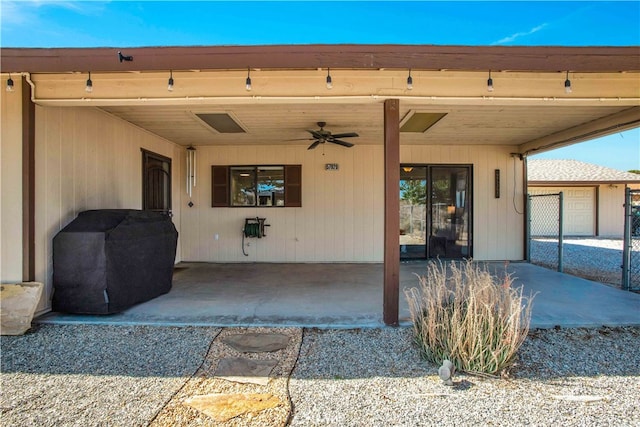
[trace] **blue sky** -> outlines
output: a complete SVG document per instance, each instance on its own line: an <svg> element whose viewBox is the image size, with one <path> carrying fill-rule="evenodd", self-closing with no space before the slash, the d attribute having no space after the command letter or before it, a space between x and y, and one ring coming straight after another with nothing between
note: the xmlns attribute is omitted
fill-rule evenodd
<svg viewBox="0 0 640 427"><path fill-rule="evenodd" d="M0 47L119 47L186 45L238 45L340 43L383 44L496 45L640 46L640 1L604 2L587 1L489 2L431 2L335 1L313 2L255 2L87 1L2 1L0 5L1 24ZM572 158L622 170L640 169L640 130L637 129L533 157L558 158Z"/></svg>

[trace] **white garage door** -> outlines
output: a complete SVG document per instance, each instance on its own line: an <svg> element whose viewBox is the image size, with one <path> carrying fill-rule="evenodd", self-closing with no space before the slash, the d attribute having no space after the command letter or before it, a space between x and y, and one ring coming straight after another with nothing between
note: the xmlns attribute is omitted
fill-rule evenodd
<svg viewBox="0 0 640 427"><path fill-rule="evenodd" d="M537 187L529 187L529 194L547 194L563 192L564 202L564 236L595 236L595 187L547 187L543 188ZM532 234L535 235L536 223L543 221L545 220L539 217L545 214L541 212L537 212L534 205L532 215Z"/></svg>

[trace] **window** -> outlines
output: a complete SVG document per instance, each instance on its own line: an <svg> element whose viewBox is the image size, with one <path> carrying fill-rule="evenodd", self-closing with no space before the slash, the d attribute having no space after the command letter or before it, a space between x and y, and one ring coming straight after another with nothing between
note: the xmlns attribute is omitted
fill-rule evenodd
<svg viewBox="0 0 640 427"><path fill-rule="evenodd" d="M212 166L212 207L301 207L301 165L285 165L283 166Z"/></svg>

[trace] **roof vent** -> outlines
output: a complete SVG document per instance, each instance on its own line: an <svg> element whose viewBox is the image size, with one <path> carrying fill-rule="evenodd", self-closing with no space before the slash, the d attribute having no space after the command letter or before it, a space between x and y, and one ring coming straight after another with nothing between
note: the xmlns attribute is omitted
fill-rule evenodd
<svg viewBox="0 0 640 427"><path fill-rule="evenodd" d="M197 117L210 127L214 129L217 133L246 133L245 129L242 128L229 114L225 113L201 113L196 115Z"/></svg>
<svg viewBox="0 0 640 427"><path fill-rule="evenodd" d="M446 115L448 113L436 113L418 112L410 111L400 124L400 132L407 132L424 133Z"/></svg>

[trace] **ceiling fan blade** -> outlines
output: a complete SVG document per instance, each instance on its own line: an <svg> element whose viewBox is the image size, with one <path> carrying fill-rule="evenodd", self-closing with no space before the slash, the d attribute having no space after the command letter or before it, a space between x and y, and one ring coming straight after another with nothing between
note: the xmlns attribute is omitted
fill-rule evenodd
<svg viewBox="0 0 640 427"><path fill-rule="evenodd" d="M308 150L315 149L320 143L319 139L318 141L317 139L315 142L311 144L308 148Z"/></svg>
<svg viewBox="0 0 640 427"><path fill-rule="evenodd" d="M288 139L283 141L312 141L317 139L315 138L298 138L296 139Z"/></svg>
<svg viewBox="0 0 640 427"><path fill-rule="evenodd" d="M323 135L319 132L314 130L307 130L307 132L312 133L310 134L314 136L313 137L317 139L321 139Z"/></svg>
<svg viewBox="0 0 640 427"><path fill-rule="evenodd" d="M343 138L352 137L356 137L360 136L358 134L354 132L349 132L351 133L333 134L332 133L332 137L335 138Z"/></svg>
<svg viewBox="0 0 640 427"><path fill-rule="evenodd" d="M353 147L354 145L354 144L336 139L332 139L328 141L334 143L347 147Z"/></svg>

